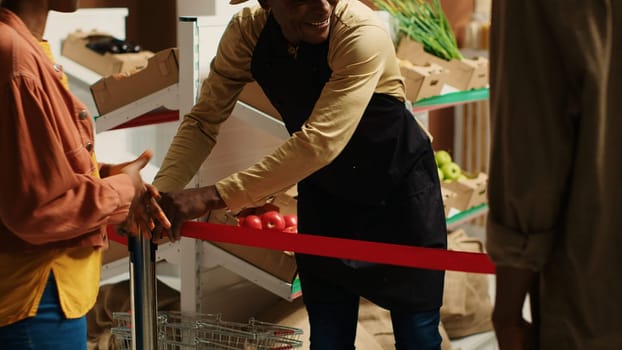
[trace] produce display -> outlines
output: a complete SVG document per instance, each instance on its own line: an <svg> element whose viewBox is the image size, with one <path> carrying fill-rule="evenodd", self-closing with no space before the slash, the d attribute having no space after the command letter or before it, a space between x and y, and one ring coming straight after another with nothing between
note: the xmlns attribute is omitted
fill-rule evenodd
<svg viewBox="0 0 622 350"><path fill-rule="evenodd" d="M471 173L463 171L459 165L453 161L451 154L445 150L438 150L434 152L439 178L441 182L441 191L445 208L445 214L449 215L451 210L463 211L487 202L487 184L488 176L484 173Z"/></svg>
<svg viewBox="0 0 622 350"><path fill-rule="evenodd" d="M431 4L423 0L373 0L374 4L380 9L386 11L397 20L399 31L411 39L422 44L425 51L433 55L448 61L455 59L462 59L463 57L459 50L455 36L443 11L439 0L433 0Z"/></svg>
<svg viewBox="0 0 622 350"><path fill-rule="evenodd" d="M278 210L269 210L262 213L252 214L238 217L238 226L248 228L268 230L273 230L291 233L297 233L297 216L292 214L282 215Z"/></svg>
<svg viewBox="0 0 622 350"><path fill-rule="evenodd" d="M461 180L466 179L466 176L459 165L453 161L453 159L449 152L445 150L438 150L434 152L435 157L435 161L437 166L438 174L440 180L446 182L457 180Z"/></svg>

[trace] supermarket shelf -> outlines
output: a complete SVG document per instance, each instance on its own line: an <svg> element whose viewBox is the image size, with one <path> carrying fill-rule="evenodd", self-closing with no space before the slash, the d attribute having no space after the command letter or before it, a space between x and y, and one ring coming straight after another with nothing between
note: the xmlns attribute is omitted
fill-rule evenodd
<svg viewBox="0 0 622 350"><path fill-rule="evenodd" d="M489 98L489 88L481 88L465 91L457 91L422 99L412 104L412 111L415 112L429 111L458 105L468 103L486 100Z"/></svg>
<svg viewBox="0 0 622 350"><path fill-rule="evenodd" d="M292 283L285 282L245 261L218 247L208 242L202 242L202 247L203 251L201 265L207 267L218 265L223 267L269 291L282 298L290 301L300 296L300 283L297 279Z"/></svg>
<svg viewBox="0 0 622 350"><path fill-rule="evenodd" d="M97 132L100 132L117 128L141 116L147 116L155 111L167 110L170 111L177 111L179 108L179 84L173 84L152 94L139 99L108 113L95 118ZM161 123L161 119L154 118L153 123L157 120ZM143 125L149 124L145 121ZM154 116L159 115L156 112ZM170 122L175 120L166 120Z"/></svg>
<svg viewBox="0 0 622 350"><path fill-rule="evenodd" d="M175 110L171 110L160 108L160 109L138 116L123 123L113 127L107 130L116 130L120 129L137 127L141 126L158 124L162 123L175 122L179 120L179 111Z"/></svg>
<svg viewBox="0 0 622 350"><path fill-rule="evenodd" d="M457 213L448 217L446 221L447 221L447 230L453 230L458 226L464 223L477 218L483 216L488 213L488 205L484 203L484 204L479 205Z"/></svg>
<svg viewBox="0 0 622 350"><path fill-rule="evenodd" d="M179 120L178 104L179 96L179 85L175 84L151 94L119 108L109 113L95 117L97 131L100 132L110 130L175 121ZM283 122L270 116L269 115L242 102L238 101L235 106L232 115L272 135L282 139L288 138L289 136Z"/></svg>
<svg viewBox="0 0 622 350"><path fill-rule="evenodd" d="M124 276L129 273L129 257L123 257L123 258L116 260L102 266L101 276L100 280L112 280L116 277L120 276ZM176 256L180 253L179 246L172 243L165 243L158 245L156 252L156 263L166 260L172 263L176 263Z"/></svg>

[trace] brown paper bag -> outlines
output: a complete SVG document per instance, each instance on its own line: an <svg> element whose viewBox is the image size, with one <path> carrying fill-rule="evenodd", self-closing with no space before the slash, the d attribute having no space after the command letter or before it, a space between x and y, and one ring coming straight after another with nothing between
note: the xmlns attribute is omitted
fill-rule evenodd
<svg viewBox="0 0 622 350"><path fill-rule="evenodd" d="M492 310L492 305L489 294L489 286L488 275L453 271L447 271L445 275L445 285L443 299L443 305L441 309L441 320L450 338L457 338L492 330L491 316ZM484 252L484 246L482 241L476 238L470 237L461 229L448 234L448 250L475 252Z"/></svg>

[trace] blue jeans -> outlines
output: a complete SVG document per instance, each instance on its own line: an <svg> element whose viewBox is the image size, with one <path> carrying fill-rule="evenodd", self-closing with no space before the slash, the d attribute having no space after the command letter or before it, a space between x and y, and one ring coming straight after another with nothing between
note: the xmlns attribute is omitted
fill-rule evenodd
<svg viewBox="0 0 622 350"><path fill-rule="evenodd" d="M312 303L306 305L310 324L310 350L348 350L355 349L354 345L358 320L359 296L354 296L348 300L337 303ZM440 314L438 310L413 313L391 310L391 316L395 340L395 350L440 350L442 339L438 329L440 320Z"/></svg>
<svg viewBox="0 0 622 350"><path fill-rule="evenodd" d="M85 350L87 345L86 317L75 319L66 319L60 307L57 289L54 277L51 273L45 288L36 316L22 320L4 327L0 327L0 348L4 349L19 350Z"/></svg>

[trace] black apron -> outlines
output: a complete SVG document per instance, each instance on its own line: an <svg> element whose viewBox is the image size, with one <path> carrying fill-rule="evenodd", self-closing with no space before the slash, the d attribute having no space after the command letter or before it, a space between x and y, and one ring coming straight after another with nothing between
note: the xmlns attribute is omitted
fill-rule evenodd
<svg viewBox="0 0 622 350"><path fill-rule="evenodd" d="M298 219L299 231L304 233L371 241L439 248L446 248L446 226L438 176L430 141L401 101L388 95L374 94L352 138L338 157L328 165L307 177L298 184ZM332 302L337 290L345 290L364 297L385 308L415 311L423 311L440 307L442 300L444 272L368 263L364 262L296 254L304 302ZM253 76L282 117L289 134L299 131L310 114L332 72L327 62L328 42L317 45L300 44L294 55L271 14L254 50L251 68Z"/></svg>

